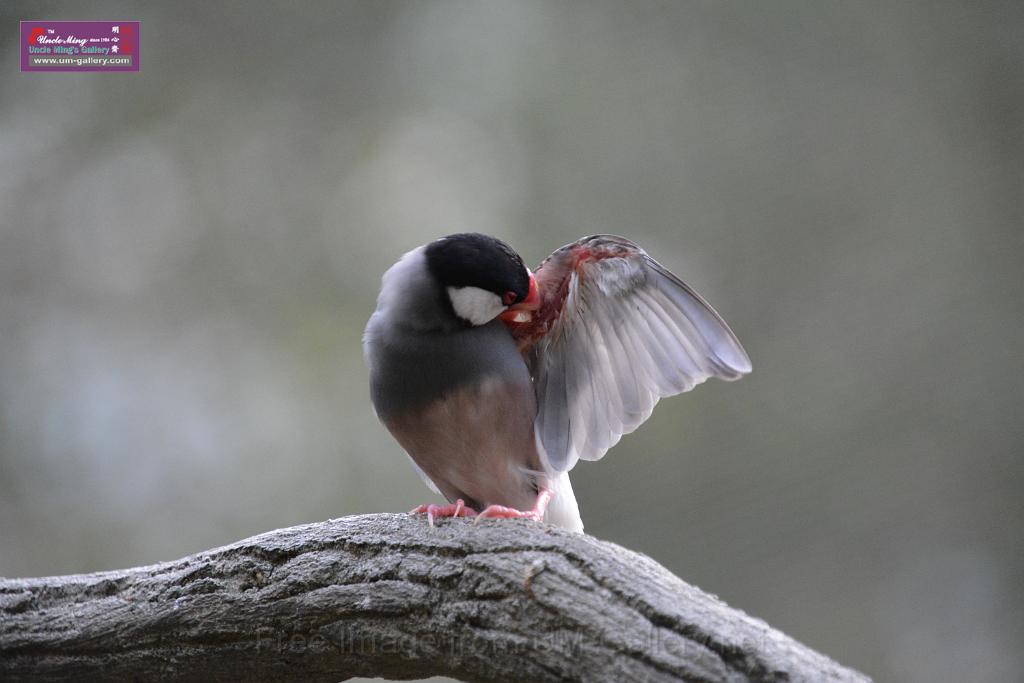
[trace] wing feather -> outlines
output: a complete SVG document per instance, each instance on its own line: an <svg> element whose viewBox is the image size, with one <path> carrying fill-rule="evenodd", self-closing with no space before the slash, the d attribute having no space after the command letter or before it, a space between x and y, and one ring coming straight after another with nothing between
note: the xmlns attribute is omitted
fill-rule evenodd
<svg viewBox="0 0 1024 683"><path fill-rule="evenodd" d="M625 435L648 419L660 398L682 393L711 377L732 381L750 372L750 361L738 340L721 317L693 290L631 242L616 236L601 235L587 238L556 251L535 272L543 301L538 323L512 328L534 377L539 409L535 427L538 448L551 470L568 471L579 459L598 460Z"/></svg>

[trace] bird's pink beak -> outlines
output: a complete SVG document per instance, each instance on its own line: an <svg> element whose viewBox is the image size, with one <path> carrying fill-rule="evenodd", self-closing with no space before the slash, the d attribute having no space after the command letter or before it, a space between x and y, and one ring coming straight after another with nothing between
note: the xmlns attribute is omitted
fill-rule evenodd
<svg viewBox="0 0 1024 683"><path fill-rule="evenodd" d="M532 313L540 308L541 302L537 282L532 272L528 268L529 278L529 287L527 297L520 302L508 307L499 317L504 323L516 323L521 324L530 322L533 316Z"/></svg>

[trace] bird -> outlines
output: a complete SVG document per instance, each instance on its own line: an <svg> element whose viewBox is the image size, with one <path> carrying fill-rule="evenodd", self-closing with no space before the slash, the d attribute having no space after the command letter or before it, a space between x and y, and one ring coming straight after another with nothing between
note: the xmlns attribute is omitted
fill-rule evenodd
<svg viewBox="0 0 1024 683"><path fill-rule="evenodd" d="M557 249L532 272L518 253L502 240L479 232L448 235L408 251L384 273L376 306L363 333L364 356L369 369L370 398L377 417L399 443L426 484L449 503L420 505L410 512L426 515L431 526L440 517L526 518L582 532L583 523L568 474L579 460L597 461L622 438L649 418L658 399L687 391L711 377L732 381L751 372L749 356L721 316L695 291L628 238L604 234L588 236Z"/></svg>

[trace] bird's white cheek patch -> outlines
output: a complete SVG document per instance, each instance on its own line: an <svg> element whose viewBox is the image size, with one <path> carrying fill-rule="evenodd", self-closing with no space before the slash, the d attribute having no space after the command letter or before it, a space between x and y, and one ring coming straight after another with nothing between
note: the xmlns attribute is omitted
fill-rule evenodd
<svg viewBox="0 0 1024 683"><path fill-rule="evenodd" d="M456 315L474 325L481 325L489 322L505 310L505 307L497 294L475 287L469 286L457 288L448 286L447 291Z"/></svg>

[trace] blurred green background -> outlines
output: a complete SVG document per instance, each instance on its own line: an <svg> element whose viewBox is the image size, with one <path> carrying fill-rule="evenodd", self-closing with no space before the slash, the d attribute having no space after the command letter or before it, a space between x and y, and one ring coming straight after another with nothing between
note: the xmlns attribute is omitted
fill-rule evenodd
<svg viewBox="0 0 1024 683"><path fill-rule="evenodd" d="M339 3L3 3L0 83L0 576L40 575L91 571L167 560L276 527L358 513L405 510L432 497L370 410L359 340L384 270L406 250L449 232L475 230L501 236L533 263L584 233L611 232L630 236L705 295L730 323L754 360L754 374L737 384L713 383L660 404L651 420L600 463L581 463L573 477L588 532L651 555L682 577L880 681L1008 681L1024 669L1022 504L1024 371L1024 6L1017 2L942 3L738 2L449 2ZM16 22L21 19L141 19L141 72L134 74L19 74Z"/></svg>

